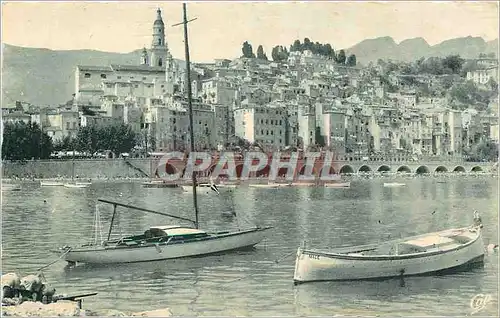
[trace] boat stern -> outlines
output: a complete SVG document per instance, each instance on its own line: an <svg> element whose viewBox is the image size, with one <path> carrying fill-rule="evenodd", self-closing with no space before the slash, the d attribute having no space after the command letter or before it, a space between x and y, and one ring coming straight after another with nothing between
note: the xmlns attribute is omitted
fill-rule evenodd
<svg viewBox="0 0 500 318"><path fill-rule="evenodd" d="M294 285L297 285L305 281L308 265L307 266L307 261L304 256L304 243L303 246L298 247L296 255L295 264L294 275L293 282L294 280Z"/></svg>

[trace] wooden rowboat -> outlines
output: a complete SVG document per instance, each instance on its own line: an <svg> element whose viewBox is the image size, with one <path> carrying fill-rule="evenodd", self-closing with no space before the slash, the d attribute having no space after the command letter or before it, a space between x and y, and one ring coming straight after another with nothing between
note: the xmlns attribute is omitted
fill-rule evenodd
<svg viewBox="0 0 500 318"><path fill-rule="evenodd" d="M299 247L296 256L294 279L295 284L306 282L320 281L374 279L427 274L456 269L477 263L482 263L485 251L480 225L476 224L469 227L453 229L395 240L377 244L349 247L328 251Z"/></svg>

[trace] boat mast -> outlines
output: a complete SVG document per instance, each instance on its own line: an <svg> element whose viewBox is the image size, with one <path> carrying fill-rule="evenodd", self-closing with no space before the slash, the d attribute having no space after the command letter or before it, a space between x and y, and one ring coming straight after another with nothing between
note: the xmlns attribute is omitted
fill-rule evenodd
<svg viewBox="0 0 500 318"><path fill-rule="evenodd" d="M192 94L190 65L189 44L188 45L187 14L186 3L183 3L183 14L184 36L185 49L186 69L186 79L189 116L190 138L191 153L195 150L194 133L193 121L192 98ZM195 226L198 230L199 222L197 196L197 190L196 171L193 171L192 174L193 198L194 207L195 211Z"/></svg>

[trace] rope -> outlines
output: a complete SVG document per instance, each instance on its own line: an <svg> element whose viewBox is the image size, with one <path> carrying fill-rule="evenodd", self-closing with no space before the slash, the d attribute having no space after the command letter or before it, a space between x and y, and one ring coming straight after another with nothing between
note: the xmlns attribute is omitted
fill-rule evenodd
<svg viewBox="0 0 500 318"><path fill-rule="evenodd" d="M41 270L46 268L62 259L63 257L71 251L71 248L68 248L59 258L52 262L38 269L37 271L41 271Z"/></svg>

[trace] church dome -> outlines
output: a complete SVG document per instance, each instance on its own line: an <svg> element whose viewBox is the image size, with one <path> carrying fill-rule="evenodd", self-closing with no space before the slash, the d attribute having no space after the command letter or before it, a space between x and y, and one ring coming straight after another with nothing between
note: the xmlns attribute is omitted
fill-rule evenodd
<svg viewBox="0 0 500 318"><path fill-rule="evenodd" d="M155 27L157 25L165 26L164 25L164 23L161 16L161 11L159 8L157 11L157 17L155 21L154 22Z"/></svg>

